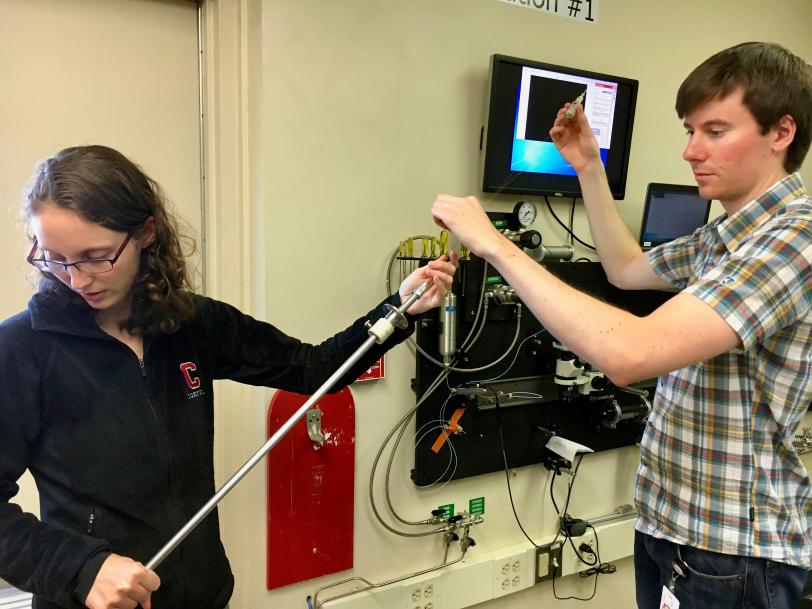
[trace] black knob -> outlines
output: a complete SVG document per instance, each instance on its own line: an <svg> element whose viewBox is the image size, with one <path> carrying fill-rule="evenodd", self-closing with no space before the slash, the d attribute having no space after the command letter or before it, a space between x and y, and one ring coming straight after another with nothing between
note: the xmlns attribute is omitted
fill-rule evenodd
<svg viewBox="0 0 812 609"><path fill-rule="evenodd" d="M591 387L596 390L603 390L608 386L608 382L606 378L599 376L594 376L591 381Z"/></svg>
<svg viewBox="0 0 812 609"><path fill-rule="evenodd" d="M520 235L519 243L523 248L530 249L535 249L542 245L542 237L539 231L535 230L527 230Z"/></svg>

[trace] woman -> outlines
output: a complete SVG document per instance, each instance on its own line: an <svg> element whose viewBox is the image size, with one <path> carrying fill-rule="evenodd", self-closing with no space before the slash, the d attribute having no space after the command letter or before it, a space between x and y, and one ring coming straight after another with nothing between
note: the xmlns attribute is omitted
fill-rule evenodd
<svg viewBox="0 0 812 609"><path fill-rule="evenodd" d="M317 346L305 344L218 301L194 294L190 287L176 222L167 210L159 186L119 152L99 145L66 149L39 165L25 199L24 212L34 242L27 260L41 271L40 285L25 311L0 324L0 381L5 389L0 407L0 577L34 594L34 607L151 608L223 608L231 595L234 581L220 539L216 510L160 566L160 576L142 566L213 494L213 380L226 379L311 394L368 338L363 322L384 316L383 303L398 304L426 279L433 287L407 312L415 315L441 303L457 264L456 254L433 261L410 275L395 294L345 330ZM32 472L40 493L41 521L9 502L18 490L16 482L26 469ZM397 332L385 346L374 346L334 389L338 390L354 380L389 348L407 337L412 329Z"/></svg>

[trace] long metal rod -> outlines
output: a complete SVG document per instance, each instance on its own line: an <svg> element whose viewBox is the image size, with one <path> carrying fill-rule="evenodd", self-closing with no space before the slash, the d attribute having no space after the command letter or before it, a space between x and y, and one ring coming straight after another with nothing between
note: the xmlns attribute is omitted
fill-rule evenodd
<svg viewBox="0 0 812 609"><path fill-rule="evenodd" d="M315 403L319 401L380 338L371 334L366 340L276 432L262 446L216 493L161 549L145 566L150 569L155 569L200 523L254 466L278 443ZM414 302L420 298L427 288L427 284L424 283L414 291L410 297L398 308L390 312L385 318L394 326L395 320L405 312Z"/></svg>

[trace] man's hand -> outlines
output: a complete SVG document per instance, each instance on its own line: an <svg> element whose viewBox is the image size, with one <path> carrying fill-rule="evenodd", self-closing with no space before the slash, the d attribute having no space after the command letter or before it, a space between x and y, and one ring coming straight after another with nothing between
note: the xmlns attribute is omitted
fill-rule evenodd
<svg viewBox="0 0 812 609"><path fill-rule="evenodd" d="M157 574L140 563L119 555L111 554L104 562L85 601L86 606L90 609L133 609L140 603L144 609L151 609L151 594L160 587L160 580Z"/></svg>
<svg viewBox="0 0 812 609"><path fill-rule="evenodd" d="M506 239L493 225L477 199L472 196L460 197L444 194L439 194L432 207L432 215L435 223L442 228L450 231L472 252L482 258L487 259Z"/></svg>
<svg viewBox="0 0 812 609"><path fill-rule="evenodd" d="M590 163L601 163L599 147L581 105L577 106L573 119L568 119L565 115L570 105L565 103L565 107L558 111L554 124L549 133L554 144L563 157L579 174Z"/></svg>
<svg viewBox="0 0 812 609"><path fill-rule="evenodd" d="M419 285L426 281L429 281L429 289L406 311L411 314L418 314L440 305L453 282L453 276L457 268L459 260L456 252L451 251L448 256L444 255L435 260L429 261L427 265L420 267L413 272L404 280L399 289L401 303L405 301Z"/></svg>

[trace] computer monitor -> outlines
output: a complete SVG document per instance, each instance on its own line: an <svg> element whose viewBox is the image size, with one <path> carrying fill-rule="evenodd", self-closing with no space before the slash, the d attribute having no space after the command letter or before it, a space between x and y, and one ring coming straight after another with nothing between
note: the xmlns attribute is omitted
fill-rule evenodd
<svg viewBox="0 0 812 609"><path fill-rule="evenodd" d="M700 196L696 186L650 183L647 189L640 235L640 244L642 248L647 249L692 233L708 221L711 201Z"/></svg>
<svg viewBox="0 0 812 609"><path fill-rule="evenodd" d="M557 150L549 135L559 109L583 94L583 107L599 146L611 193L615 199L624 199L638 82L632 79L501 55L492 55L490 71L490 94L483 136L482 191L526 195L545 195L580 197L582 193L575 171Z"/></svg>

